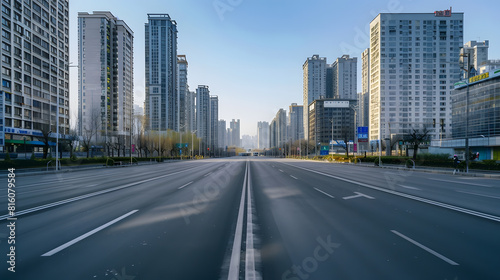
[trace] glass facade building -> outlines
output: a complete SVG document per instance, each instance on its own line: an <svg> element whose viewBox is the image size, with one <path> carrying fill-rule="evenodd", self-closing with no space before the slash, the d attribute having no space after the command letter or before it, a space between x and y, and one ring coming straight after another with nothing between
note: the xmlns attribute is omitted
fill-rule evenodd
<svg viewBox="0 0 500 280"><path fill-rule="evenodd" d="M473 77L469 79L469 122L468 137L488 137L500 135L500 68L491 72ZM452 122L453 126L452 131L453 138L465 138L466 134L466 103L467 85L463 82L458 82L452 98Z"/></svg>

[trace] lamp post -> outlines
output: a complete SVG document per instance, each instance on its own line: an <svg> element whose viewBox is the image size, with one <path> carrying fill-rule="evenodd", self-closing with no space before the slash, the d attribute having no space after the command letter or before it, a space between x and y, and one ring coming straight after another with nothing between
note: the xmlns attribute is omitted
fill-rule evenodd
<svg viewBox="0 0 500 280"><path fill-rule="evenodd" d="M182 160L182 129L187 125L184 125L180 127L179 130L179 150L180 160Z"/></svg>
<svg viewBox="0 0 500 280"><path fill-rule="evenodd" d="M194 156L194 133L195 133L198 131L196 130L192 131L191 132L192 143L191 150L191 158L195 157Z"/></svg>
<svg viewBox="0 0 500 280"><path fill-rule="evenodd" d="M334 124L333 120L334 122L333 116L330 120L331 124L332 122L332 126L331 141L331 145L332 155L333 153L333 145L334 129Z"/></svg>
<svg viewBox="0 0 500 280"><path fill-rule="evenodd" d="M469 130L469 90L470 62L470 58L469 53L463 53L463 47L460 55L462 58L462 70L466 71L467 74L466 79L466 102L465 106L466 111L465 118L466 116L465 133L465 151L466 169L466 173L470 172L469 171L469 159L470 161L469 154L469 138L468 134ZM463 61L463 57L467 57L467 68L465 68L465 61Z"/></svg>
<svg viewBox="0 0 500 280"><path fill-rule="evenodd" d="M24 152L25 156L25 160L27 158L26 155L27 151L26 146L26 136L23 136L24 144L24 148L25 154Z"/></svg>

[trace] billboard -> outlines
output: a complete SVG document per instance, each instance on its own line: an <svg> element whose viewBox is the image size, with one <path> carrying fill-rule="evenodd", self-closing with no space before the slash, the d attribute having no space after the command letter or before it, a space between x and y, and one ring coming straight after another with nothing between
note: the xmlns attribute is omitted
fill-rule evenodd
<svg viewBox="0 0 500 280"><path fill-rule="evenodd" d="M366 126L362 126L364 127L357 127L358 141L359 142L368 142L368 127Z"/></svg>

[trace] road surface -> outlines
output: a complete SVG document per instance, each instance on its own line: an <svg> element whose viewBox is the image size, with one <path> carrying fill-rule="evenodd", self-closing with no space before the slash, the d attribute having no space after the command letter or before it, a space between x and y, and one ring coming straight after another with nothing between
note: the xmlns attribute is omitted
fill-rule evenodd
<svg viewBox="0 0 500 280"><path fill-rule="evenodd" d="M8 214L8 198L7 183L0 186L0 279L301 279L500 279L500 185L499 180L393 170L317 162L257 157L242 157L227 159L214 159L31 176L18 176L15 183L15 221ZM11 239L15 240L15 269L8 263ZM14 221L15 231L8 229Z"/></svg>

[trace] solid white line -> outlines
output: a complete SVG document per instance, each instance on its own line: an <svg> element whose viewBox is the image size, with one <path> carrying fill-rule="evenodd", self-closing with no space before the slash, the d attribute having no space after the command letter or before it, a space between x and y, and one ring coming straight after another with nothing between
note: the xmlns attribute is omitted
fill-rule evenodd
<svg viewBox="0 0 500 280"><path fill-rule="evenodd" d="M289 176L293 178L297 180L298 180L298 178L292 175Z"/></svg>
<svg viewBox="0 0 500 280"><path fill-rule="evenodd" d="M492 186L481 184L472 183L466 182L462 182L450 180L437 179L431 178L427 178L427 179L436 181L449 182L457 184L464 184L476 186L487 187L492 187Z"/></svg>
<svg viewBox="0 0 500 280"><path fill-rule="evenodd" d="M210 172L205 175L203 176L206 177L213 173L214 172Z"/></svg>
<svg viewBox="0 0 500 280"><path fill-rule="evenodd" d="M408 189L417 190L422 190L419 188L410 186L402 185L398 185L401 187Z"/></svg>
<svg viewBox="0 0 500 280"><path fill-rule="evenodd" d="M182 186L181 186L178 188L179 190L193 183L193 181L192 181L188 183Z"/></svg>
<svg viewBox="0 0 500 280"><path fill-rule="evenodd" d="M498 196L494 196L490 195L480 194L472 192L462 191L457 191L457 192L469 194L485 197L491 198L500 199L500 197Z"/></svg>
<svg viewBox="0 0 500 280"><path fill-rule="evenodd" d="M296 168L297 168L311 172L339 180L373 189L406 198L444 208L467 214L479 217L498 222L500 222L500 217L468 209L456 206L427 199L416 196L387 189L380 187L375 186L352 180L313 170L293 165L294 164L282 163Z"/></svg>
<svg viewBox="0 0 500 280"><path fill-rule="evenodd" d="M42 255L44 257L51 256L80 241L102 230L107 227L108 227L117 222L137 212L139 210L133 210L103 225L99 226L99 227L80 236L56 248Z"/></svg>
<svg viewBox="0 0 500 280"><path fill-rule="evenodd" d="M332 198L333 198L335 197L319 189L315 188L314 187L315 190L323 194Z"/></svg>
<svg viewBox="0 0 500 280"><path fill-rule="evenodd" d="M241 253L241 246L243 230L244 207L245 201L245 188L247 180L248 173L248 169L245 169L245 173L244 180L241 197L235 234L229 268L228 280L235 280L239 279L239 272Z"/></svg>
<svg viewBox="0 0 500 280"><path fill-rule="evenodd" d="M444 256L431 249L404 235L395 230L391 230L391 232L397 235L406 240L430 253L443 260L452 265L459 265L459 264Z"/></svg>
<svg viewBox="0 0 500 280"><path fill-rule="evenodd" d="M188 171L195 168L192 168L172 173L136 182L127 184L122 186L115 187L113 188L95 192L79 196L63 200L47 204L19 211L15 213L14 217L16 217L30 213L46 209L65 204L96 196L107 193L126 188L147 182L166 177L174 175ZM0 221L12 216L6 215L0 216Z"/></svg>
<svg viewBox="0 0 500 280"><path fill-rule="evenodd" d="M255 250L254 245L253 221L252 212L251 176L251 171L249 163L247 166L248 170L248 174L247 181L248 179L247 196L247 223L246 246L245 271L245 280L250 280L261 279L256 270L256 255L260 254Z"/></svg>

